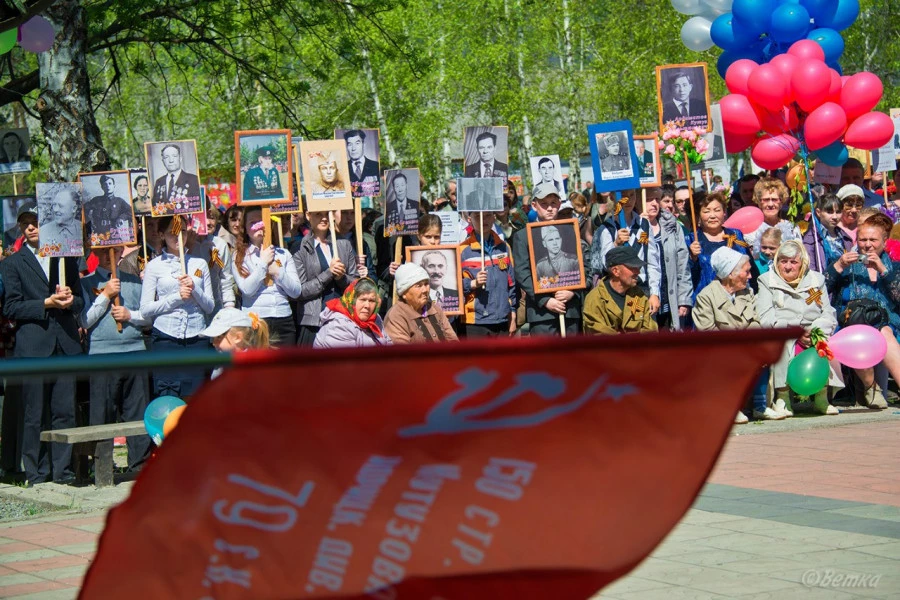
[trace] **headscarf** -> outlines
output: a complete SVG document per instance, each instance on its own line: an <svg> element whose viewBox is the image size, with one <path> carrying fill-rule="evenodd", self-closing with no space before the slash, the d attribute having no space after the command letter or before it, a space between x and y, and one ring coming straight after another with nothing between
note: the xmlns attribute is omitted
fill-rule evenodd
<svg viewBox="0 0 900 600"><path fill-rule="evenodd" d="M712 253L710 260L711 265L716 274L716 277L720 280L726 279L734 270L741 261L747 255L731 249L727 247L720 247Z"/></svg>
<svg viewBox="0 0 900 600"><path fill-rule="evenodd" d="M788 240L780 245L773 259L773 268L777 275L789 285L793 288L797 287L809 270L810 259L807 251L803 244L797 240ZM788 246L792 246L798 249L798 253L795 256L799 257L801 263L799 272L797 278L791 281L787 281L781 274L778 268L778 260L783 254L783 250Z"/></svg>
<svg viewBox="0 0 900 600"><path fill-rule="evenodd" d="M345 290L342 296L330 300L326 302L326 307L333 311L344 315L351 319L354 323L362 329L370 331L377 337L382 337L382 333L381 329L377 324L377 319L381 303L381 299L378 290L377 285L371 278L361 278L352 282ZM376 297L376 304L368 320L363 321L357 313L355 304L360 294L356 290L357 285L364 281L369 282L374 288L372 292Z"/></svg>

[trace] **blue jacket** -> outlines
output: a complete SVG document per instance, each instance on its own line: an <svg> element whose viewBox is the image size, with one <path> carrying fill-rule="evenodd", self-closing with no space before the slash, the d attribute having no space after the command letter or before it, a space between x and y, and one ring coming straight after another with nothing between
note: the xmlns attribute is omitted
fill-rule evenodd
<svg viewBox="0 0 900 600"><path fill-rule="evenodd" d="M475 233L471 234L460 247L460 258L463 280L463 291L465 298L464 319L467 324L491 325L509 322L511 312L515 313L518 303L518 296L515 281L511 253L508 246L496 232L491 231L491 243L485 249L485 269L487 273L486 287L473 290L472 283L482 269L481 252L481 245Z"/></svg>

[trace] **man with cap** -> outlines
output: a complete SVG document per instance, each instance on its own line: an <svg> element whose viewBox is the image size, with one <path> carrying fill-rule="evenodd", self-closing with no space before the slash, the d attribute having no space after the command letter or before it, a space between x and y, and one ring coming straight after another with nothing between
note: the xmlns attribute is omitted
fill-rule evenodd
<svg viewBox="0 0 900 600"><path fill-rule="evenodd" d="M77 317L83 309L84 303L81 294L74 294L68 285L60 285L60 268L65 269L65 282L79 282L78 258L53 258L39 254L39 232L37 212L33 204L27 203L20 208L17 215L17 223L24 236L24 242L20 250L0 263L5 290L3 315L17 322L14 356L18 358L43 358L56 355L77 355L82 353ZM32 377L21 383L23 413L22 436L22 454L27 486L52 480L58 483L69 483L74 477L71 468L72 445L60 443L40 443L40 436L44 423L49 423L51 430L75 427L75 378L71 375L60 375L46 378Z"/></svg>
<svg viewBox="0 0 900 600"><path fill-rule="evenodd" d="M134 223L134 216L131 207L127 201L116 195L116 185L114 177L108 174L100 175L100 185L104 194L94 197L84 204L84 223L89 226L89 232L92 237L92 246L122 244L135 242ZM106 238L101 244L99 238Z"/></svg>
<svg viewBox="0 0 900 600"><path fill-rule="evenodd" d="M606 258L607 276L601 279L595 288L586 295L584 309L584 333L601 334L609 334L657 331L657 324L652 318L648 297L638 284L639 276L646 263L640 257L635 247L622 245L610 250Z"/></svg>
<svg viewBox="0 0 900 600"><path fill-rule="evenodd" d="M438 341L457 341L457 337L439 304L430 299L430 274L422 267L414 263L406 263L398 267L394 275L398 300L387 313L384 320L384 332L394 344L403 344Z"/></svg>
<svg viewBox="0 0 900 600"><path fill-rule="evenodd" d="M547 251L547 255L536 264L538 278L552 278L564 273L570 273L574 271L579 271L579 263L576 255L562 251L562 235L556 226L549 225L540 228L541 240L544 247ZM564 202L571 207L571 202Z"/></svg>
<svg viewBox="0 0 900 600"><path fill-rule="evenodd" d="M559 315L565 315L566 333L575 334L581 331L583 291L562 290L553 293L535 294L534 275L532 271L528 240L529 230L525 228L514 232L511 240L515 278L517 284L525 297L526 318L530 335L561 335ZM531 206L536 211L538 222L556 221L561 204L561 199L554 185L542 183L535 187Z"/></svg>
<svg viewBox="0 0 900 600"><path fill-rule="evenodd" d="M316 156L312 159L312 164L318 172L318 177L312 177L311 188L312 195L322 198L330 198L343 196L346 189L339 170L337 166L337 161L331 151L316 152Z"/></svg>
<svg viewBox="0 0 900 600"><path fill-rule="evenodd" d="M244 177L243 193L242 200L260 200L285 198L282 189L279 170L273 164L276 151L272 146L267 145L258 148L256 152L258 164L248 170Z"/></svg>
<svg viewBox="0 0 900 600"><path fill-rule="evenodd" d="M630 158L626 148L622 144L618 134L613 132L604 135L602 139L607 155L601 159L601 171L605 173L609 173L631 169Z"/></svg>

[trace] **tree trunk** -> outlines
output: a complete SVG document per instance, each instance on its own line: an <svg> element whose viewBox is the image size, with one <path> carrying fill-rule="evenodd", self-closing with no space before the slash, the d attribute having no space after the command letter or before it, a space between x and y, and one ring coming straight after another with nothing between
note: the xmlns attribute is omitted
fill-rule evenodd
<svg viewBox="0 0 900 600"><path fill-rule="evenodd" d="M50 154L49 177L51 181L75 181L79 172L108 171L110 164L91 105L91 92L85 55L86 31L83 8L79 0L58 0L43 13L57 32L52 49L38 55L41 91L35 106L40 116L43 135L48 144Z"/></svg>
<svg viewBox="0 0 900 600"><path fill-rule="evenodd" d="M517 0L516 7L516 35L517 39L516 50L516 69L517 77L523 99L528 97L524 67L523 48L526 47L522 22L522 15L524 14L521 4L521 0ZM524 175L531 173L528 160L533 154L532 134L530 120L527 113L527 102L523 102L522 124L523 132L523 145L522 150L526 160L520 160L523 173L523 182L525 179ZM537 182L532 182L533 185Z"/></svg>
<svg viewBox="0 0 900 600"><path fill-rule="evenodd" d="M437 197L443 196L445 187L450 180L452 175L451 166L452 161L450 140L445 129L441 135L441 169L439 172ZM447 33L441 33L437 47L437 52L439 53L438 64L439 68L438 79L438 89L443 89L446 75L445 38ZM442 14L443 8L442 2L437 1L437 14Z"/></svg>
<svg viewBox="0 0 900 600"><path fill-rule="evenodd" d="M574 84L572 38L570 13L568 0L562 0L564 47L564 74L567 96L568 130L571 147L569 162L569 178L568 187L569 191L577 191L580 183L580 146L579 140L583 137L579 135L577 117L575 106L576 101Z"/></svg>

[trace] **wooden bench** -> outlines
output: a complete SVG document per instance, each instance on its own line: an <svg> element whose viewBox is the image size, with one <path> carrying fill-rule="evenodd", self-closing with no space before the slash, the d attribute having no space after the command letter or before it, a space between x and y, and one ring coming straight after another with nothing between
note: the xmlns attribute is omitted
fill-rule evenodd
<svg viewBox="0 0 900 600"><path fill-rule="evenodd" d="M54 442L72 444L76 481L80 483L89 483L89 457L94 456L94 482L97 487L113 486L113 446L114 438L147 434L143 420L128 422L46 431L41 432L40 440L44 442Z"/></svg>

